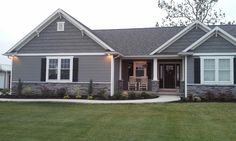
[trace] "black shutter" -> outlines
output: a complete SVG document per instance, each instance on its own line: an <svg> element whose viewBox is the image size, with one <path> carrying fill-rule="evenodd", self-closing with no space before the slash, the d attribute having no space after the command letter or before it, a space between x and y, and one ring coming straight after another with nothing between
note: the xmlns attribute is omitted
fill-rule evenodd
<svg viewBox="0 0 236 141"><path fill-rule="evenodd" d="M194 83L196 84L200 84L200 74L201 76L200 71L200 58L195 58L194 61Z"/></svg>
<svg viewBox="0 0 236 141"><path fill-rule="evenodd" d="M46 79L46 58L41 58L41 81L45 81Z"/></svg>
<svg viewBox="0 0 236 141"><path fill-rule="evenodd" d="M233 66L234 70L233 69L234 72L234 84L236 84L236 58L234 58L234 68Z"/></svg>
<svg viewBox="0 0 236 141"><path fill-rule="evenodd" d="M78 58L74 58L73 61L73 82L78 82L78 63L79 59Z"/></svg>

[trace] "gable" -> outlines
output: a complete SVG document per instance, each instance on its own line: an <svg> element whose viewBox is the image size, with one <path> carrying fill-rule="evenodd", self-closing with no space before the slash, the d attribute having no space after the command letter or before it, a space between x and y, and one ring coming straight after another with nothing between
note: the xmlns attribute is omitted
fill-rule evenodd
<svg viewBox="0 0 236 141"><path fill-rule="evenodd" d="M236 52L236 46L235 46L231 43L219 35L217 36L215 36L215 35L211 37L206 41L193 50L191 50L195 53L221 53L232 52Z"/></svg>
<svg viewBox="0 0 236 141"><path fill-rule="evenodd" d="M89 37L83 33L77 28L64 18L63 17L59 17L55 20L43 30L39 33L39 36L36 36L19 50L18 53L69 53L73 53L94 52L105 52L105 49L98 44ZM57 29L57 22L60 21L65 21L65 31L62 31L58 32Z"/></svg>
<svg viewBox="0 0 236 141"><path fill-rule="evenodd" d="M176 54L180 52L187 47L196 41L203 36L206 32L199 28L193 28L193 29L189 31L189 32L179 39L172 44L167 48L160 53L166 54L170 53L171 54L176 53Z"/></svg>

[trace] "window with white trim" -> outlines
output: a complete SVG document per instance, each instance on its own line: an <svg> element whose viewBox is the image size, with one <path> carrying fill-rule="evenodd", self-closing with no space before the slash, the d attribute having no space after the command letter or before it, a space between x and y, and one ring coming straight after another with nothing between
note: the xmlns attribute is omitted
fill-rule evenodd
<svg viewBox="0 0 236 141"><path fill-rule="evenodd" d="M73 57L47 57L47 65L46 80L49 82L67 82L72 82L72 73Z"/></svg>
<svg viewBox="0 0 236 141"><path fill-rule="evenodd" d="M201 57L201 83L204 84L233 84L233 56L213 56L209 57Z"/></svg>
<svg viewBox="0 0 236 141"><path fill-rule="evenodd" d="M66 22L62 21L64 22L57 22L57 31L64 31L64 23Z"/></svg>

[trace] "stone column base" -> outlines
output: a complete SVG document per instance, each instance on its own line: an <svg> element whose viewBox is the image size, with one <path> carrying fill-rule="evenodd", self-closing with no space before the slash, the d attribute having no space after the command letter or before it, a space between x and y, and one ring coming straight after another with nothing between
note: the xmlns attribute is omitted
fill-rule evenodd
<svg viewBox="0 0 236 141"><path fill-rule="evenodd" d="M180 87L179 91L180 93L184 93L185 89L185 81L180 81Z"/></svg>
<svg viewBox="0 0 236 141"><path fill-rule="evenodd" d="M124 84L122 83L125 81L121 80L118 80L118 92L122 92L124 90L123 87Z"/></svg>
<svg viewBox="0 0 236 141"><path fill-rule="evenodd" d="M152 89L150 89L154 92L157 92L159 89L159 81L152 80L152 84L151 82L152 86Z"/></svg>

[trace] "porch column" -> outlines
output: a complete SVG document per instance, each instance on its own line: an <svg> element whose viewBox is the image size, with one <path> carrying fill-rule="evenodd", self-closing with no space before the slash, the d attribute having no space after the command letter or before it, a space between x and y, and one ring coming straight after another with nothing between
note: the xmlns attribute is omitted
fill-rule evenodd
<svg viewBox="0 0 236 141"><path fill-rule="evenodd" d="M111 60L110 58L111 62L111 78L110 82L111 80L110 86L111 84L110 89L110 96L113 96L114 94L114 77L115 79L114 70L114 66L115 62L114 64L114 59L113 55L110 56Z"/></svg>
<svg viewBox="0 0 236 141"><path fill-rule="evenodd" d="M158 81L157 74L157 58L154 58L153 61L153 81Z"/></svg>
<svg viewBox="0 0 236 141"><path fill-rule="evenodd" d="M185 68L184 74L186 74L184 76L185 80L185 84L184 93L185 99L187 96L187 56L183 56L186 58L184 58Z"/></svg>
<svg viewBox="0 0 236 141"><path fill-rule="evenodd" d="M122 58L118 58L120 59L119 62L119 75L118 88L118 92L122 92L124 90L123 85L122 72Z"/></svg>
<svg viewBox="0 0 236 141"><path fill-rule="evenodd" d="M153 74L152 87L152 91L157 92L159 88L159 84L158 77L157 78L158 70L157 68L158 64L157 66L158 62L157 58L154 58L153 61Z"/></svg>
<svg viewBox="0 0 236 141"><path fill-rule="evenodd" d="M122 59L120 57L119 66L119 80L122 80Z"/></svg>

